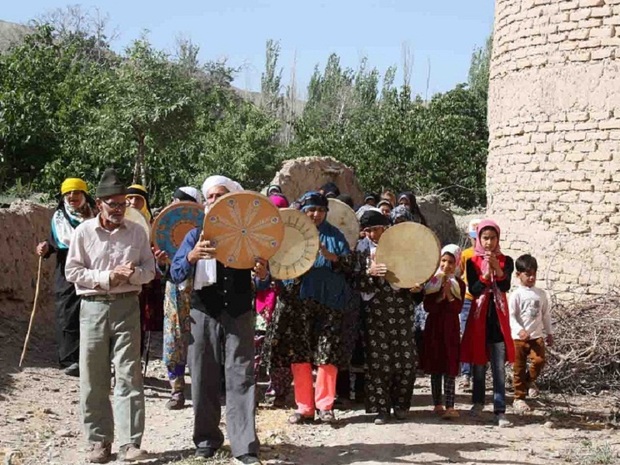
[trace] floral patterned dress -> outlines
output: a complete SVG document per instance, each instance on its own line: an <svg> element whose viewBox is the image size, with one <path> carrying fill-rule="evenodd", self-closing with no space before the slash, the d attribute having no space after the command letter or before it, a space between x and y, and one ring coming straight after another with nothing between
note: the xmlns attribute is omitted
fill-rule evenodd
<svg viewBox="0 0 620 465"><path fill-rule="evenodd" d="M341 360L342 314L341 310L332 309L311 299L300 300L299 296L300 280L294 280L283 285L273 316L272 324L268 327L264 345L265 349L264 357L269 369L288 367L293 363L302 363L309 362L316 365L335 364Z"/></svg>
<svg viewBox="0 0 620 465"><path fill-rule="evenodd" d="M167 367L170 375L183 377L187 360L187 353L191 328L190 319L191 293L193 285L190 279L186 288L182 290L178 286L168 280L166 284L164 303L164 317L163 334L164 338L163 349L163 362Z"/></svg>
<svg viewBox="0 0 620 465"><path fill-rule="evenodd" d="M361 292L374 293L373 297L367 302L364 323L367 376L366 381L366 412L386 414L392 409L409 410L416 377L417 352L414 340L414 319L415 307L422 299L422 294L415 294L406 289L394 289L385 279L366 275L365 265L358 281ZM363 264L368 263L363 253L359 255L359 261Z"/></svg>

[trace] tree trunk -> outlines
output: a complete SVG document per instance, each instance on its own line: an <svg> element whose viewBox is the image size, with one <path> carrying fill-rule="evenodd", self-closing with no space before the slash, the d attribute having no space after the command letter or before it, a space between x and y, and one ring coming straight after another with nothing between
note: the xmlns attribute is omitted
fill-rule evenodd
<svg viewBox="0 0 620 465"><path fill-rule="evenodd" d="M138 136L138 145L136 157L134 167L132 184L136 184L139 183L146 186L146 176L144 164L145 144L144 145L145 136L142 132Z"/></svg>

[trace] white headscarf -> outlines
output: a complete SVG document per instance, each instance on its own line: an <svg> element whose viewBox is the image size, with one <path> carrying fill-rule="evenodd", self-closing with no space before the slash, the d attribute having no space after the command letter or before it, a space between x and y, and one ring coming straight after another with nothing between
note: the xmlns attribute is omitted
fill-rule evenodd
<svg viewBox="0 0 620 465"><path fill-rule="evenodd" d="M447 253L451 254L455 259L456 267L454 275L446 275L438 268L435 275L429 280L425 286L425 293L428 294L439 292L443 284L444 278L449 279L451 283L451 291L454 297L460 300L461 299L460 284L456 277L460 275L460 268L461 248L454 244L449 244L442 248L440 257Z"/></svg>
<svg viewBox="0 0 620 465"><path fill-rule="evenodd" d="M194 289L198 290L204 287L212 285L217 282L217 268L216 259L202 259L197 261L194 283ZM219 175L215 175L207 178L202 185L202 193L205 199L207 199L209 190L214 187L221 186L225 187L230 192L236 192L244 190L241 185L227 177ZM207 213L209 206L208 204L205 208L205 213Z"/></svg>
<svg viewBox="0 0 620 465"><path fill-rule="evenodd" d="M185 187L180 187L179 190L190 196L195 199L196 203L202 204L203 202L201 194L199 190L193 187L189 186L183 186Z"/></svg>
<svg viewBox="0 0 620 465"><path fill-rule="evenodd" d="M376 210L380 212L381 214L381 210L377 208L370 205L364 204L366 205L362 205L356 212L356 216L359 221L364 213L365 212L371 210Z"/></svg>
<svg viewBox="0 0 620 465"><path fill-rule="evenodd" d="M229 192L235 192L243 190L242 186L238 182L234 181L227 177L219 175L214 175L207 178L204 182L202 186L202 193L205 199L207 199L209 190L214 187L221 186L225 187Z"/></svg>

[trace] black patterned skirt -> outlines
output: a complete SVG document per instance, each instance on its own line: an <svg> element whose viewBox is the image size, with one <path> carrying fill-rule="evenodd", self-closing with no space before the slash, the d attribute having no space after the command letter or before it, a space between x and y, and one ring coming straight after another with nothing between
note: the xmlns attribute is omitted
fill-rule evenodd
<svg viewBox="0 0 620 465"><path fill-rule="evenodd" d="M273 316L272 322L267 331L264 346L264 360L269 369L288 367L293 363L311 363L315 365L333 364L337 365L342 358L341 344L342 334L342 310L333 309L311 299L299 300L298 286L296 293L294 289L284 290L280 295Z"/></svg>

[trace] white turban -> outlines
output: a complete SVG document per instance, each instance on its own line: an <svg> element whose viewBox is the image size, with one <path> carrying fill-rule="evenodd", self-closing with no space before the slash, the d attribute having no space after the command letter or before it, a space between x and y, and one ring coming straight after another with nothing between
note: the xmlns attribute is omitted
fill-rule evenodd
<svg viewBox="0 0 620 465"><path fill-rule="evenodd" d="M234 181L227 177L219 175L215 175L207 178L204 182L202 186L202 193L205 199L208 198L208 192L212 187L222 186L226 188L229 192L235 192L243 190L242 186L238 183Z"/></svg>
<svg viewBox="0 0 620 465"><path fill-rule="evenodd" d="M194 289L199 290L206 286L211 286L217 282L217 269L216 260L212 258L213 259L202 259L197 261L194 282ZM202 185L202 192L205 199L207 199L209 190L214 187L221 186L225 187L230 192L236 192L244 190L241 185L227 177L219 175L215 175L207 178ZM208 204L205 208L205 213L207 213L210 207Z"/></svg>

